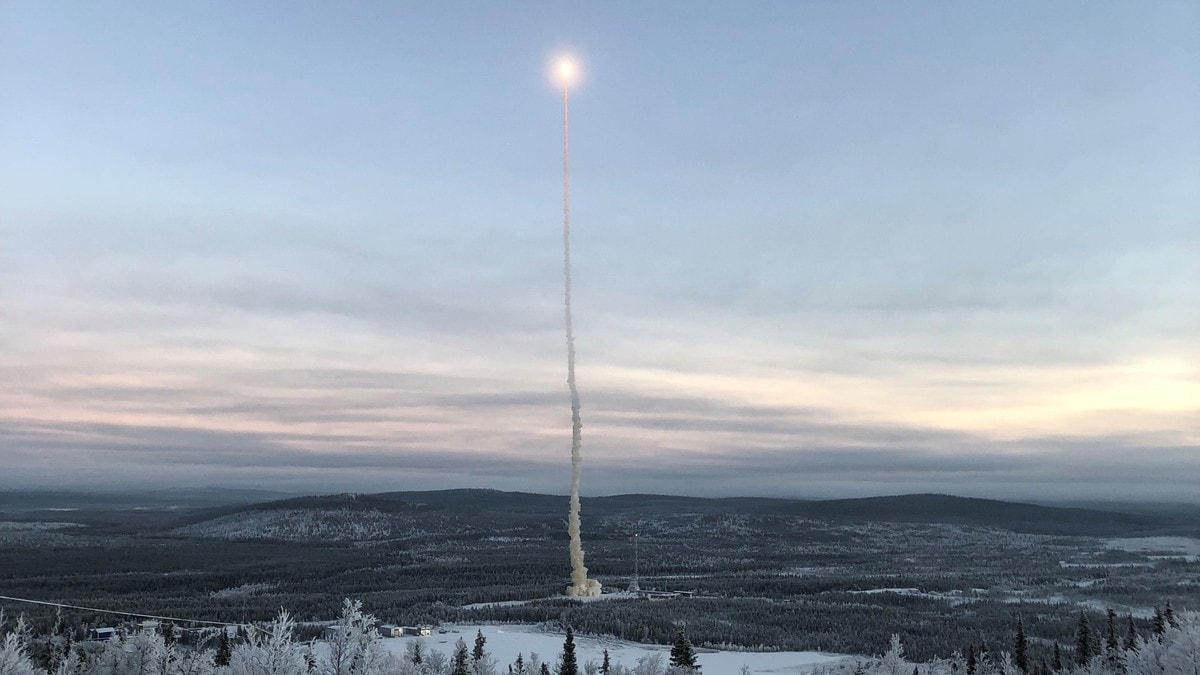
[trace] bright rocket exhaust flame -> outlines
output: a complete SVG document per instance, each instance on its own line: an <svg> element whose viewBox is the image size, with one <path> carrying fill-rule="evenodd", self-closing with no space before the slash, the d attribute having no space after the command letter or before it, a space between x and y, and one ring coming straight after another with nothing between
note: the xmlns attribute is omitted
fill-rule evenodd
<svg viewBox="0 0 1200 675"><path fill-rule="evenodd" d="M571 300L570 224L569 161L569 105L568 86L575 69L570 61L564 60L559 63L558 71L563 83L563 177L564 199L563 223L564 263L564 305L567 351L567 379L571 400L572 422L572 443L571 447L572 477L568 527L570 539L569 549L572 568L571 584L566 590L567 596L584 597L595 597L601 595L601 585L597 580L588 579L580 533L580 499L579 495L582 469L581 442L581 408L575 373L575 350L572 323Z"/></svg>

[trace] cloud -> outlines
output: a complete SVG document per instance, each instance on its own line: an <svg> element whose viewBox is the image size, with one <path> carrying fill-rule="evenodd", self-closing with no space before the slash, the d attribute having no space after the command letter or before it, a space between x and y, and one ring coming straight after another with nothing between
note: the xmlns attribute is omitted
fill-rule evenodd
<svg viewBox="0 0 1200 675"><path fill-rule="evenodd" d="M806 496L934 491L1001 497L1088 496L1095 485L1123 485L1119 493L1133 498L1200 499L1192 482L1182 477L1194 463L1200 446L1180 444L1166 433L1080 436L1061 435L999 440L964 432L831 421L832 411L746 405L701 398L644 396L619 392L596 392L586 436L585 484L590 494L640 491L683 494ZM10 482L79 485L82 475L116 466L114 484L206 484L214 480L325 491L473 486L560 492L568 485L566 439L562 433L530 434L528 428L489 427L516 409L549 407L549 417L562 416L562 394L526 391L513 394L446 396L439 402L448 410L422 409L430 418L467 418L480 426L475 434L428 432L392 437L385 427L350 425L359 431L347 434L334 430L252 431L87 422L9 422L0 433L0 451L11 468Z"/></svg>

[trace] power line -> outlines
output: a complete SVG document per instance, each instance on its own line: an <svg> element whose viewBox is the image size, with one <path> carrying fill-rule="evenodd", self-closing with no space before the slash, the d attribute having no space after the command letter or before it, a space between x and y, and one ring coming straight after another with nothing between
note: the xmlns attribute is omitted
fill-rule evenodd
<svg viewBox="0 0 1200 675"><path fill-rule="evenodd" d="M245 626L262 631L262 629L252 624L242 624L231 622L221 622L146 614L116 610L112 610L39 600L0 595L1 600L61 608L93 612L119 616L168 621L183 623L200 624L225 627L230 626Z"/></svg>

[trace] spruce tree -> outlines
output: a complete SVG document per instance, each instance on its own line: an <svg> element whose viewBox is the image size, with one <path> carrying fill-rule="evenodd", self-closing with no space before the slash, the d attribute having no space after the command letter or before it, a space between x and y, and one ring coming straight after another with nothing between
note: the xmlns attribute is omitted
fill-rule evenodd
<svg viewBox="0 0 1200 675"><path fill-rule="evenodd" d="M478 662L484 658L486 652L485 651L486 638L482 634L481 630L477 630L471 657L473 662Z"/></svg>
<svg viewBox="0 0 1200 675"><path fill-rule="evenodd" d="M47 643L47 668L51 673L58 669L60 663L65 660L67 653L60 652L57 644L63 637L65 631L61 611L61 607L56 607L54 617L53 625L50 632L50 638ZM69 640L65 640L69 645Z"/></svg>
<svg viewBox="0 0 1200 675"><path fill-rule="evenodd" d="M1014 661L1018 668L1024 673L1029 673L1028 668L1027 639L1024 628L1022 616L1018 616L1017 630L1014 645Z"/></svg>
<svg viewBox="0 0 1200 675"><path fill-rule="evenodd" d="M468 663L469 657L467 647L464 641L460 638L457 642L452 662L452 666L451 675L471 675L470 669Z"/></svg>
<svg viewBox="0 0 1200 675"><path fill-rule="evenodd" d="M1163 614L1163 617L1167 625L1176 628L1180 627L1174 613L1169 598L1165 603Z"/></svg>
<svg viewBox="0 0 1200 675"><path fill-rule="evenodd" d="M1081 611L1077 628L1075 661L1078 666L1086 666L1090 661L1092 657L1092 638L1089 623L1085 612Z"/></svg>
<svg viewBox="0 0 1200 675"><path fill-rule="evenodd" d="M232 653L230 641L227 628L222 626L214 661L214 665L218 667L228 666L231 658Z"/></svg>
<svg viewBox="0 0 1200 675"><path fill-rule="evenodd" d="M578 667L576 658L573 628L568 625L564 642L563 651L561 658L557 675L579 675Z"/></svg>
<svg viewBox="0 0 1200 675"><path fill-rule="evenodd" d="M977 668L977 659L974 645L969 645L967 651L966 664L965 666L967 675L975 675Z"/></svg>
<svg viewBox="0 0 1200 675"><path fill-rule="evenodd" d="M1060 644L1056 641L1054 645L1052 666L1053 672L1057 673L1062 671L1064 665L1063 663Z"/></svg>
<svg viewBox="0 0 1200 675"><path fill-rule="evenodd" d="M693 647L683 630L678 630L676 636L675 641L670 652L670 665L674 667L685 668L697 671L700 669L696 662L696 655Z"/></svg>
<svg viewBox="0 0 1200 675"><path fill-rule="evenodd" d="M1160 608L1156 606L1155 609L1153 619L1153 626L1152 630L1154 635L1160 638L1165 631L1165 620Z"/></svg>
<svg viewBox="0 0 1200 675"><path fill-rule="evenodd" d="M599 672L603 675L609 675L611 667L609 651L605 648L603 651L603 657Z"/></svg>
<svg viewBox="0 0 1200 675"><path fill-rule="evenodd" d="M1106 657L1110 662L1114 666L1119 660L1119 641L1117 636L1116 619L1116 614L1114 610L1110 608L1107 611Z"/></svg>
<svg viewBox="0 0 1200 675"><path fill-rule="evenodd" d="M1129 614L1127 618L1127 631L1124 643L1124 649L1127 651L1136 651L1137 649L1138 635L1132 614Z"/></svg>
<svg viewBox="0 0 1200 675"><path fill-rule="evenodd" d="M551 675L549 667L547 663L543 662L540 667L540 675Z"/></svg>

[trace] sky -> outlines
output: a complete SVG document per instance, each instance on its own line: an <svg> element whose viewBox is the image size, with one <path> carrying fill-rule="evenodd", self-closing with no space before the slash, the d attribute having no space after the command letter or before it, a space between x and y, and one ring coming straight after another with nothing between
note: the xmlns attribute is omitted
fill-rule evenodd
<svg viewBox="0 0 1200 675"><path fill-rule="evenodd" d="M480 487L564 494L570 487L570 420L562 305L562 90L549 71L559 54L573 54L582 73L571 89L571 205L575 332L583 416L584 494L643 493L816 497L935 492L1003 498L1200 500L1200 40L1200 6L1193 2L560 2L248 3L5 2L0 15L0 489L225 486L321 492Z"/></svg>

